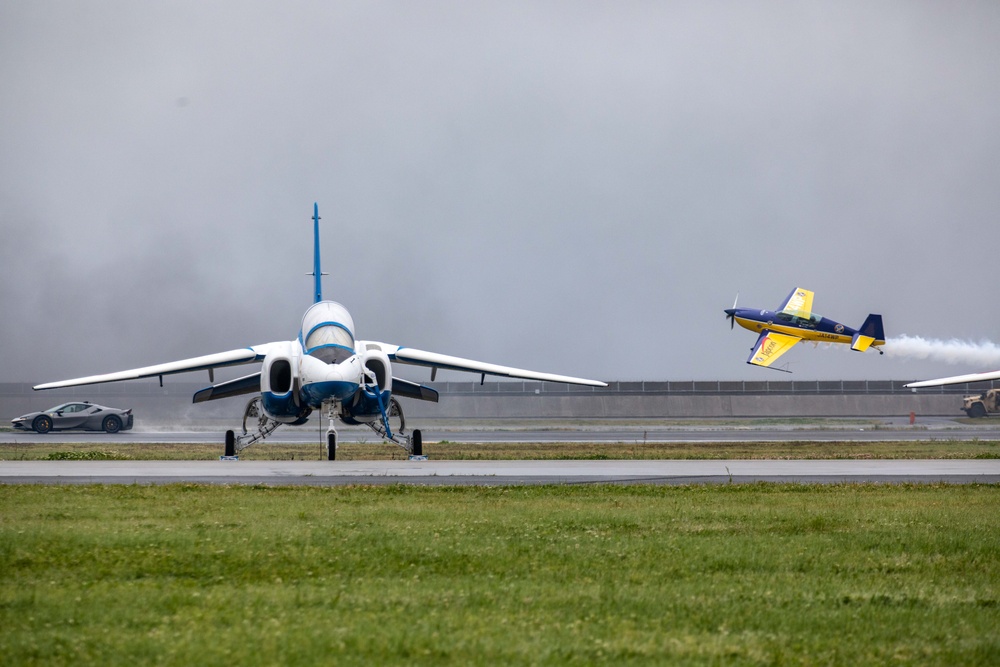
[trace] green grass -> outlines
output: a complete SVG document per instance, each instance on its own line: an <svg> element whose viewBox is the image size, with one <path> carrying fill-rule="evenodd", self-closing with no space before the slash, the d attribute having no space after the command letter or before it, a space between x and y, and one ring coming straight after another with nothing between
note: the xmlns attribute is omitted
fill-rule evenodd
<svg viewBox="0 0 1000 667"><path fill-rule="evenodd" d="M425 442L425 453L436 460L643 459L925 459L930 458L953 459L1000 458L1000 440L944 440L898 441L887 440L880 442L742 442L658 443L629 442L611 443L511 443L481 444L444 442ZM222 443L150 443L138 444L109 441L105 443L53 443L43 442L0 444L0 460L80 459L189 460L213 460L222 453ZM325 448L319 444L276 444L265 442L245 449L239 456L246 460L320 460L326 458ZM338 458L344 460L377 460L406 458L405 452L399 446L379 443L358 444L346 443L338 451Z"/></svg>
<svg viewBox="0 0 1000 667"><path fill-rule="evenodd" d="M11 665L262 664L638 664L873 664L996 665L1000 658L1000 486L754 485L719 486L362 487L308 488L169 486L0 486L0 662Z"/></svg>

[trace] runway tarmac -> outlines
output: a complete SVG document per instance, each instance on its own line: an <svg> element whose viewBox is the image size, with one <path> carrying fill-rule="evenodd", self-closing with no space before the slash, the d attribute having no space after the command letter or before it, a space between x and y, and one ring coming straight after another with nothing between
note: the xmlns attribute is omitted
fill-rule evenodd
<svg viewBox="0 0 1000 667"><path fill-rule="evenodd" d="M583 422L540 425L536 423L498 427L491 425L429 424L421 430L426 443L444 440L460 443L575 442L604 443L643 442L647 443L789 441L823 442L842 441L846 442L999 439L1000 431L987 421L979 425L962 424L950 419L931 418L911 427L904 419L884 419L877 423L824 421L820 424L770 425L749 422L745 425L677 422L669 425L636 423L621 425L605 422L594 425ZM0 432L0 444L49 442L54 443L194 443L223 442L225 428L178 429L166 424L163 428L140 428L111 435L100 432L75 431L53 432L43 435L32 432ZM325 431L312 427L282 427L269 437L267 442L283 444L325 443ZM339 428L341 443L374 443L379 439L367 428Z"/></svg>
<svg viewBox="0 0 1000 667"><path fill-rule="evenodd" d="M672 484L774 482L819 483L864 482L887 483L1000 483L1000 460L735 460L523 461L400 461L0 461L0 484L160 484L173 483L298 485L331 486L354 484L487 485L631 483Z"/></svg>

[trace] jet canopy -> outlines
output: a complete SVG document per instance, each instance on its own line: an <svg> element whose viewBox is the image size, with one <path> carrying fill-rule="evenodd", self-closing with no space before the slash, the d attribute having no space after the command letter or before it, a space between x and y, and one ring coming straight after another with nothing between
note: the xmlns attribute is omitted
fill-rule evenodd
<svg viewBox="0 0 1000 667"><path fill-rule="evenodd" d="M352 317L344 306L332 301L322 301L312 305L304 314L299 337L304 353L328 363L339 363L355 353L354 323Z"/></svg>

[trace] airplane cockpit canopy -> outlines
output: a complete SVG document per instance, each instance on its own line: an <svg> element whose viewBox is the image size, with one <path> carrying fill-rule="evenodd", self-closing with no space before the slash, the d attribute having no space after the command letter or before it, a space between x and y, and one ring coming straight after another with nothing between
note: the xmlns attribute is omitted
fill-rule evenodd
<svg viewBox="0 0 1000 667"><path fill-rule="evenodd" d="M304 314L299 337L304 353L317 358L327 363L339 363L355 353L354 323L347 309L341 304L330 301L322 301L314 304Z"/></svg>
<svg viewBox="0 0 1000 667"><path fill-rule="evenodd" d="M802 326L817 326L823 318L820 315L813 313L807 318L800 317L784 311L779 311L776 315L777 319L787 322Z"/></svg>

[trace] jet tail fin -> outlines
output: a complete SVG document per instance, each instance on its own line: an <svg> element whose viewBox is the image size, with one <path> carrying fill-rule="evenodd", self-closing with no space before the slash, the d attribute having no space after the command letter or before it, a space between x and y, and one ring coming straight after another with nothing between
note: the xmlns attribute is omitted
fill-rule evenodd
<svg viewBox="0 0 1000 667"><path fill-rule="evenodd" d="M882 319L881 315L875 314L869 314L865 321L854 335L852 340L851 349L857 351L866 351L870 346L885 343L885 338Z"/></svg>
<svg viewBox="0 0 1000 667"><path fill-rule="evenodd" d="M314 303L322 302L322 276L327 274L321 271L320 251L319 230L319 226L318 203L314 203L314 214L313 218L314 224L314 264L313 271L310 275L314 276Z"/></svg>

